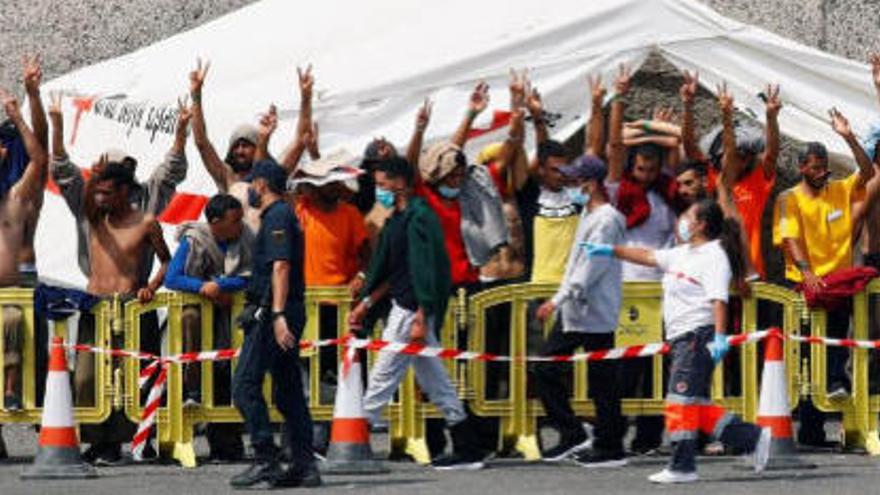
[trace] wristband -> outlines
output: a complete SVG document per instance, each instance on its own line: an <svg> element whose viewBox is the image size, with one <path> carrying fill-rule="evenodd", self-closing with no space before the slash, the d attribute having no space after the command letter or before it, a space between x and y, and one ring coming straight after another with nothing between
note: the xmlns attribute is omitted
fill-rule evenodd
<svg viewBox="0 0 880 495"><path fill-rule="evenodd" d="M365 273L365 272L361 271L357 273L356 278L366 281L367 277Z"/></svg>
<svg viewBox="0 0 880 495"><path fill-rule="evenodd" d="M798 260L800 261L795 261L795 264L799 271L803 272L808 271L810 267L808 262L804 260Z"/></svg>
<svg viewBox="0 0 880 495"><path fill-rule="evenodd" d="M361 304L363 304L368 310L372 308L373 304L373 300L370 296L366 296L361 300Z"/></svg>
<svg viewBox="0 0 880 495"><path fill-rule="evenodd" d="M650 124L648 121L644 121L642 125L644 131L648 133L652 133L652 129Z"/></svg>

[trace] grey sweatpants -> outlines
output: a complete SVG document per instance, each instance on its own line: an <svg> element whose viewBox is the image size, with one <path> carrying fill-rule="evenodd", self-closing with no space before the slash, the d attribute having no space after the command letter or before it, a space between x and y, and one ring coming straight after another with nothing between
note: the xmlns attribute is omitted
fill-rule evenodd
<svg viewBox="0 0 880 495"><path fill-rule="evenodd" d="M375 424L380 418L381 410L392 398L410 365L414 367L416 378L420 387L428 396L430 400L443 414L449 427L466 420L466 413L446 370L439 358L435 357L413 356L388 352L380 352L369 374L368 386L363 402L364 408L370 422ZM390 312L387 324L382 334L382 339L389 342L410 343L410 331L416 313L403 308L394 303ZM432 330L433 326L432 318L428 318L425 344L432 347L438 346L438 339Z"/></svg>

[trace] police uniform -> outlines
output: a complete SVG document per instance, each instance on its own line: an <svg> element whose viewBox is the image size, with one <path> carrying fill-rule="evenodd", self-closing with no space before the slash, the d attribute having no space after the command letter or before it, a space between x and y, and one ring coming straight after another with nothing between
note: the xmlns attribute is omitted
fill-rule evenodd
<svg viewBox="0 0 880 495"><path fill-rule="evenodd" d="M303 268L303 234L291 207L281 199L265 207L261 215L261 220L253 251L253 272L246 292L247 306L245 313L252 313L254 317L242 322L245 336L234 378L233 395L235 404L244 418L257 459L274 459L277 453L267 407L261 390L267 370L272 376L274 403L285 417L285 432L289 437L294 463L304 465L313 464L312 437L312 422L302 387L298 345L286 352L276 342L273 329L274 318L284 317L298 344L305 324ZM290 262L288 295L282 315L272 315L272 274L274 261Z"/></svg>

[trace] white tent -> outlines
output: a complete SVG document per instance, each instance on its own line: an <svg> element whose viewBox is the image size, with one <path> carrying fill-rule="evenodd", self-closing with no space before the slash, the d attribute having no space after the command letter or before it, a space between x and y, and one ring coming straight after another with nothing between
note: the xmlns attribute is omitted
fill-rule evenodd
<svg viewBox="0 0 880 495"><path fill-rule="evenodd" d="M124 148L140 160L139 176L146 177L170 145L176 98L188 92L188 75L198 56L213 62L203 96L210 136L222 155L232 128L242 122L252 122L272 102L279 107L281 122L271 147L277 154L292 136L297 113L296 64L313 63L316 73L315 119L321 124L321 148L343 147L357 154L373 136L383 136L403 147L412 129L416 107L428 96L435 102L428 140L450 136L462 116L470 90L481 78L491 85L491 105L477 126L487 126L494 110L506 110L508 69L527 68L534 83L541 89L547 110L561 115L551 133L565 139L582 126L588 116L587 74L601 73L609 84L620 62L637 69L653 50L681 69L700 71L702 84L712 90L725 79L740 108L762 117L764 104L756 97L769 81L781 84L785 106L779 118L784 133L799 139L824 141L833 152L849 155L845 143L830 130L826 110L835 104L849 117L856 130L864 130L874 116L875 104L868 66L803 46L764 30L728 19L693 0L637 0L514 2L500 0L427 2L325 0L307 5L287 0L264 0L219 19L127 55L86 67L46 83L44 90L64 90L66 137L70 154L83 167L110 145ZM60 197L48 194L37 242L40 273L78 285L85 280L76 267L73 223ZM189 176L178 191L209 196L215 190L191 143ZM478 141L500 139L506 130L498 129ZM77 120L77 102L84 108Z"/></svg>

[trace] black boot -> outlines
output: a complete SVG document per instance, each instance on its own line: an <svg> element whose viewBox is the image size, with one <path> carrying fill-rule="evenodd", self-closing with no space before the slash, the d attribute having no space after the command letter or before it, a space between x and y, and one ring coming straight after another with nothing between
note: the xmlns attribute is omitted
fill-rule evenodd
<svg viewBox="0 0 880 495"><path fill-rule="evenodd" d="M277 487L294 488L292 487L308 488L317 487L322 485L322 480L318 469L315 462L311 462L304 466L299 464L291 465L278 480L275 486Z"/></svg>
<svg viewBox="0 0 880 495"><path fill-rule="evenodd" d="M474 425L474 420L472 416L468 416L465 420L455 425L450 428L453 446L453 454L436 459L431 463L434 468L440 470L481 470L485 465L484 461L489 453L481 447L478 432Z"/></svg>
<svg viewBox="0 0 880 495"><path fill-rule="evenodd" d="M253 464L240 474L233 476L230 480L230 485L234 488L249 488L258 485L264 485L270 488L274 487L283 474L275 452L257 452Z"/></svg>

